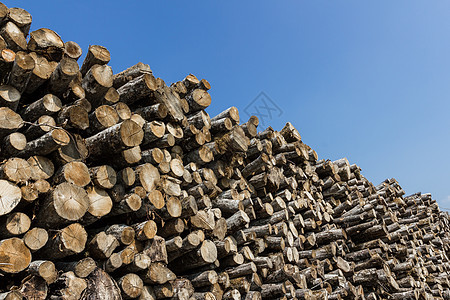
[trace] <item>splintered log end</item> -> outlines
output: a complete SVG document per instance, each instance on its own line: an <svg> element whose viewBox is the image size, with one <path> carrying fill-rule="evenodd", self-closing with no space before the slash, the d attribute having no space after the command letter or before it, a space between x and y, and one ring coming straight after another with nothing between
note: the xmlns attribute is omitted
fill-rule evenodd
<svg viewBox="0 0 450 300"><path fill-rule="evenodd" d="M64 44L61 38L57 33L52 30L45 28L41 28L30 33L30 39L28 43L28 50L39 53L48 59L53 61L57 61L61 60L63 54L64 48Z"/></svg>

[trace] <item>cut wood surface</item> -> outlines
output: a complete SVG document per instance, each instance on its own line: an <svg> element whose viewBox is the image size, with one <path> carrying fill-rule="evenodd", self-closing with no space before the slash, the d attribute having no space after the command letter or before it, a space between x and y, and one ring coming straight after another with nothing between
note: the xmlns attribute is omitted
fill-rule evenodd
<svg viewBox="0 0 450 300"><path fill-rule="evenodd" d="M233 106L214 116L205 111L212 103L210 83L191 74L174 83L166 83L152 72L149 65L140 62L115 74L109 64L112 54L101 45L89 45L83 62L78 61L84 50L76 42L65 41L51 29L43 28L30 32L31 14L20 8L9 8L0 3L0 214L0 299L212 299L309 299L450 299L450 220L430 194L417 193L407 196L396 179L387 179L376 186L362 175L361 168L344 158L333 161L318 158L318 154L304 142L298 130L289 121L279 132L270 127L262 128L257 115L241 121L238 109Z"/></svg>

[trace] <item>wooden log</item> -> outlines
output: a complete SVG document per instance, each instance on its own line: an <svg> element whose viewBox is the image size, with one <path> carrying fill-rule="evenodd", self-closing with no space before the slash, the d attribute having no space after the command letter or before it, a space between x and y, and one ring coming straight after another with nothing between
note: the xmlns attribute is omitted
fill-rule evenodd
<svg viewBox="0 0 450 300"><path fill-rule="evenodd" d="M0 35L0 48L2 49L0 53L0 82L5 82L7 79L10 73L13 66L13 64L15 60L15 52L9 49L5 49L6 45L6 44L4 40Z"/></svg>
<svg viewBox="0 0 450 300"><path fill-rule="evenodd" d="M7 135L19 129L23 125L23 121L20 115L15 113L14 111L9 108L5 107L0 107L0 138L2 139Z"/></svg>
<svg viewBox="0 0 450 300"><path fill-rule="evenodd" d="M24 234L29 230L31 223L30 218L25 214L21 212L14 212L5 217L7 218L1 221L0 228L0 235L4 238L20 235Z"/></svg>
<svg viewBox="0 0 450 300"><path fill-rule="evenodd" d="M38 276L32 276L22 282L20 287L18 291L14 291L13 293L19 293L19 295L16 295L17 298L11 298L14 299L23 299L22 297L39 300L46 300L48 293L48 288L47 284L45 280Z"/></svg>
<svg viewBox="0 0 450 300"><path fill-rule="evenodd" d="M101 188L106 189L110 189L116 184L117 180L117 175L114 169L110 166L106 165L104 165L95 167L89 169L90 177L91 177L94 184Z"/></svg>
<svg viewBox="0 0 450 300"><path fill-rule="evenodd" d="M179 258L171 263L171 265L174 270L185 271L202 266L213 263L217 258L217 250L215 245L212 241L206 240L202 242L202 243L198 250L190 252Z"/></svg>
<svg viewBox="0 0 450 300"><path fill-rule="evenodd" d="M111 153L111 149L114 149L114 153L125 149L128 147L134 147L139 145L143 139L144 133L140 127L134 122L129 120L127 120L122 122L106 129L86 139L86 145L89 151L91 157L99 157L103 155L103 153Z"/></svg>
<svg viewBox="0 0 450 300"><path fill-rule="evenodd" d="M77 76L79 69L78 63L73 59L65 57L61 60L56 68L53 72L48 82L48 88L47 86L48 91L55 95L62 96L64 92L68 89L71 82Z"/></svg>
<svg viewBox="0 0 450 300"><path fill-rule="evenodd" d="M42 257L54 259L59 259L64 258L68 256L80 253L85 249L85 245L87 241L87 234L85 230L79 223L74 223L60 230L54 235L49 240L46 246L39 251L39 255Z"/></svg>
<svg viewBox="0 0 450 300"><path fill-rule="evenodd" d="M103 105L96 108L94 112L89 115L89 122L90 126L87 131L92 135L108 128L118 123L119 121L119 117L116 110L112 107L107 105Z"/></svg>
<svg viewBox="0 0 450 300"><path fill-rule="evenodd" d="M13 237L13 238L1 240L0 243L0 270L6 273L12 273L12 274L20 272L26 269L29 265L31 261L31 253L22 240L18 238Z"/></svg>
<svg viewBox="0 0 450 300"><path fill-rule="evenodd" d="M113 253L107 260L103 262L103 267L106 272L110 273L122 267L123 263L120 253Z"/></svg>
<svg viewBox="0 0 450 300"><path fill-rule="evenodd" d="M146 73L131 80L117 89L118 94L119 93L121 101L126 104L130 105L137 101L147 97L153 94L156 90L158 86L156 78L150 73Z"/></svg>
<svg viewBox="0 0 450 300"><path fill-rule="evenodd" d="M143 251L142 253L146 254L150 259L153 262L162 262L167 264L168 262L168 258L165 239L159 236L154 236L154 238L150 240L147 241Z"/></svg>
<svg viewBox="0 0 450 300"><path fill-rule="evenodd" d="M93 65L89 70L84 76L82 82L82 86L85 91L86 95L86 99L93 103L94 107L98 106L108 91L112 87L113 79L113 73L111 67L106 65Z"/></svg>
<svg viewBox="0 0 450 300"><path fill-rule="evenodd" d="M135 255L133 260L130 264L125 266L124 269L125 272L134 273L136 273L144 271L149 267L152 262L151 258L147 255L144 253L139 253Z"/></svg>
<svg viewBox="0 0 450 300"><path fill-rule="evenodd" d="M112 234L107 234L103 231L101 231L92 238L89 243L88 246L89 255L97 259L101 259L103 260L109 258L112 254L115 249L119 246L119 242Z"/></svg>
<svg viewBox="0 0 450 300"><path fill-rule="evenodd" d="M82 54L82 49L76 42L70 41L64 43L64 57L68 57L72 59L78 60L79 58Z"/></svg>
<svg viewBox="0 0 450 300"><path fill-rule="evenodd" d="M22 196L20 188L13 184L14 183L9 182L6 180L0 180L0 201L1 205L0 212L0 216L5 215L11 212L19 203Z"/></svg>
<svg viewBox="0 0 450 300"><path fill-rule="evenodd" d="M58 276L57 271L53 262L46 260L37 260L31 262L28 268L28 270L30 274L38 276L42 278L49 284L53 283L57 278Z"/></svg>
<svg viewBox="0 0 450 300"><path fill-rule="evenodd" d="M113 80L113 84L114 88L118 89L119 88L128 82L135 78L145 74L151 74L152 72L149 65L140 62L136 64L119 73L114 75Z"/></svg>
<svg viewBox="0 0 450 300"><path fill-rule="evenodd" d="M166 106L169 115L171 119L175 120L176 122L180 122L185 119L184 112L181 106L181 102L178 96L168 87L164 86L157 89L154 93L155 98L157 102L162 104Z"/></svg>
<svg viewBox="0 0 450 300"><path fill-rule="evenodd" d="M70 183L65 182L56 186L52 192L47 197L39 211L36 221L36 225L46 228L50 228L53 226L59 226L66 223L80 220L89 208L89 198L85 190L80 187Z"/></svg>
<svg viewBox="0 0 450 300"><path fill-rule="evenodd" d="M133 228L127 225L123 224L114 224L110 226L105 230L105 234L111 235L117 239L121 244L125 245L129 245L134 241L135 237L135 232Z"/></svg>
<svg viewBox="0 0 450 300"><path fill-rule="evenodd" d="M182 245L178 250L170 251L168 254L168 258L169 262L170 262L181 256L185 253L186 253L195 249L203 242L205 237L203 231L198 230L190 233L184 238L182 240Z"/></svg>
<svg viewBox="0 0 450 300"><path fill-rule="evenodd" d="M80 222L86 226L90 225L98 220L104 216L108 215L112 208L113 204L111 199L107 192L103 189L96 186L91 186L86 189L88 195L89 203L89 207L86 213Z"/></svg>
<svg viewBox="0 0 450 300"><path fill-rule="evenodd" d="M67 300L72 299L80 299L83 292L87 287L87 284L85 280L74 275L74 273L69 271L70 272L63 273L57 280L53 286L55 290L50 290L50 299L63 299Z"/></svg>
<svg viewBox="0 0 450 300"><path fill-rule="evenodd" d="M62 57L64 49L64 44L59 35L53 31L49 29L45 28L41 28L30 33L30 38L28 42L28 50L35 52L49 60L56 61L60 61Z"/></svg>
<svg viewBox="0 0 450 300"><path fill-rule="evenodd" d="M155 222L151 220L150 220L135 224L131 226L134 230L136 235L136 239L142 241L154 238L157 232L157 226Z"/></svg>
<svg viewBox="0 0 450 300"><path fill-rule="evenodd" d="M75 134L71 134L69 143L66 145L59 148L54 152L52 154L52 161L60 166L74 161L85 161L89 154L86 145L85 140L79 135Z"/></svg>
<svg viewBox="0 0 450 300"><path fill-rule="evenodd" d="M164 284L169 281L172 281L176 279L176 275L168 268L162 263L158 262L154 263L152 263L149 268L141 277L144 282L144 283L153 284Z"/></svg>
<svg viewBox="0 0 450 300"><path fill-rule="evenodd" d="M87 53L80 70L82 75L85 76L85 75L93 65L103 65L107 64L110 60L110 53L105 47L97 45L90 45Z"/></svg>
<svg viewBox="0 0 450 300"><path fill-rule="evenodd" d="M74 161L68 163L64 165L54 174L53 181L54 184L58 184L63 182L67 182L75 185L81 187L85 186L91 182L91 180L88 167L82 162Z"/></svg>
<svg viewBox="0 0 450 300"><path fill-rule="evenodd" d="M48 233L45 229L37 227L33 227L33 228L26 232L22 239L23 239L24 244L33 252L34 252L42 248L47 243L48 239Z"/></svg>
<svg viewBox="0 0 450 300"><path fill-rule="evenodd" d="M27 121L32 122L36 121L43 115L48 115L50 116L60 111L62 107L62 104L60 99L54 95L50 94L46 94L46 95L38 100L27 106L25 110L21 114L22 118Z"/></svg>
<svg viewBox="0 0 450 300"><path fill-rule="evenodd" d="M121 293L119 288L115 280L111 278L108 274L100 268L96 268L87 278L87 287L84 294L80 299L83 300L104 300L108 299L110 300L117 299L121 299Z"/></svg>
<svg viewBox="0 0 450 300"><path fill-rule="evenodd" d="M83 106L76 104L70 105L62 108L57 117L55 121L59 124L63 124L64 128L71 129L79 129L84 130L89 127L89 119L87 111Z"/></svg>
<svg viewBox="0 0 450 300"><path fill-rule="evenodd" d="M23 33L25 37L28 35L30 28L32 20L32 17L30 13L25 10L21 8L14 7L9 9L9 13L8 18L10 21L15 23L20 29Z"/></svg>
<svg viewBox="0 0 450 300"><path fill-rule="evenodd" d="M7 160L2 164L0 166L0 179L4 179L13 182L17 183L21 183L25 182L29 180L31 176L31 172L29 163L25 159L14 157Z"/></svg>
<svg viewBox="0 0 450 300"><path fill-rule="evenodd" d="M164 104L158 103L152 105L136 109L134 113L138 114L144 118L145 120L150 122L154 120L160 120L165 119L168 113L167 109Z"/></svg>
<svg viewBox="0 0 450 300"><path fill-rule="evenodd" d="M123 297L127 299L134 298L135 298L141 295L143 287L143 282L141 278L137 275L133 273L128 273L119 279L118 282L119 287L121 288Z"/></svg>
<svg viewBox="0 0 450 300"><path fill-rule="evenodd" d="M115 109L121 121L126 120L131 118L132 113L128 105L122 102L119 102L113 105L112 105Z"/></svg>
<svg viewBox="0 0 450 300"><path fill-rule="evenodd" d="M4 24L0 30L0 34L6 43L8 48L16 52L17 51L25 51L27 48L27 42L23 33L19 28L17 25L12 22L7 22L5 26Z"/></svg>
<svg viewBox="0 0 450 300"><path fill-rule="evenodd" d="M52 130L56 127L56 123L54 119L50 116L44 115L42 116L41 116L24 131L24 135L26 136L28 142L29 141L30 141L38 138L42 136Z"/></svg>
<svg viewBox="0 0 450 300"><path fill-rule="evenodd" d="M166 283L161 285L157 285L153 286L153 290L156 298L158 299L167 298L174 296L173 287L171 283L169 282Z"/></svg>
<svg viewBox="0 0 450 300"><path fill-rule="evenodd" d="M239 120L240 120L239 116L239 112L237 108L233 106L220 113L212 118L211 117L211 122L212 122L225 118L229 118L233 123L234 124L239 124Z"/></svg>
<svg viewBox="0 0 450 300"><path fill-rule="evenodd" d="M16 111L21 97L20 93L14 86L8 85L1 85L0 88L0 105L3 107L7 107L13 110L14 111Z"/></svg>
<svg viewBox="0 0 450 300"><path fill-rule="evenodd" d="M12 291L8 292L2 293L0 295L0 299L5 299L10 300L16 299L20 300L24 298L23 297L21 293L17 291Z"/></svg>
<svg viewBox="0 0 450 300"><path fill-rule="evenodd" d="M32 72L35 66L35 62L33 58L25 52L16 52L15 60L8 79L8 84L13 87L17 89L20 93L24 92L27 85ZM18 102L16 105L12 110L16 110Z"/></svg>
<svg viewBox="0 0 450 300"><path fill-rule="evenodd" d="M47 155L61 147L69 144L70 138L66 131L62 129L53 129L39 138L38 138L27 143L26 147L16 155L22 157L29 157L33 155Z"/></svg>

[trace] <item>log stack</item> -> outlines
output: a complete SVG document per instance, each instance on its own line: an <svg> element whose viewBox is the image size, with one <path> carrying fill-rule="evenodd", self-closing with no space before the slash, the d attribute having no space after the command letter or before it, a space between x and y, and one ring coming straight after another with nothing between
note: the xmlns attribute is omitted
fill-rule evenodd
<svg viewBox="0 0 450 300"><path fill-rule="evenodd" d="M111 58L108 49L97 45L90 46L83 62L77 62L83 51L75 42L64 42L58 34L46 27L30 32L31 15L23 9L0 5L0 137L3 141L0 148L0 299L247 299L450 299L449 270L450 238L449 215L441 211L431 195L419 193L407 196L394 178L375 186L363 176L359 167L344 158L336 161L319 160L316 152L303 142L298 131L289 123L279 132L269 127L258 132L258 117L241 122L238 110L232 107L211 118L205 110L211 103L209 82L191 75L170 85L155 76L148 65L139 63L115 75L108 64Z"/></svg>

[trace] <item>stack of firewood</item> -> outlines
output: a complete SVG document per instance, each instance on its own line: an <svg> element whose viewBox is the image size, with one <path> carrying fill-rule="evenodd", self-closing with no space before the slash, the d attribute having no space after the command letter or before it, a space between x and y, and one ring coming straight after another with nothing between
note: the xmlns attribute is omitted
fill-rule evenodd
<svg viewBox="0 0 450 300"><path fill-rule="evenodd" d="M302 142L299 132L289 123L280 131L267 128L259 132L257 116L241 123L237 108L232 107L212 118L204 111L211 103L210 84L191 75L169 86L161 79L155 77L148 65L139 63L117 74L109 67L110 53L103 46L91 45L80 68L78 61L83 52L75 42L64 42L54 31L44 28L30 32L31 15L22 9L0 5L0 157L0 299L218 299L450 299L449 271L450 237L449 216L441 211L428 193L407 196L394 178L375 186L360 174L360 168L344 159L335 161L319 160L315 151Z"/></svg>

